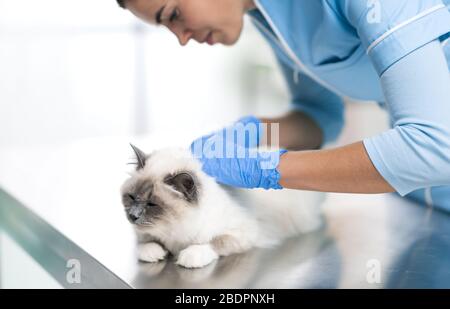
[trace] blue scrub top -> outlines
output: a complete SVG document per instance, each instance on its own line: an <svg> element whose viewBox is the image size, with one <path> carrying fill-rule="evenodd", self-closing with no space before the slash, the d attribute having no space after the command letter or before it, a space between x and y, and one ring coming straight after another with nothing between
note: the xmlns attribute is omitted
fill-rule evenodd
<svg viewBox="0 0 450 309"><path fill-rule="evenodd" d="M449 77L450 57L450 11L450 0L254 0L257 8L248 12L255 24L274 50L292 94L292 107L304 112L314 119L323 130L325 143L333 142L340 134L344 121L344 108L342 97L346 96L354 99L378 102L390 111L392 130L365 140L364 144L370 158L379 172L402 196L410 195L450 210L450 81Z"/></svg>

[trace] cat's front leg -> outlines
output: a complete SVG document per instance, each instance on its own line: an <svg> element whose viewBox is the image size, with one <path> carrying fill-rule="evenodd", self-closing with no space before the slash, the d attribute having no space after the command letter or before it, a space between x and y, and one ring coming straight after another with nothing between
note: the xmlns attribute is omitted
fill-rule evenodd
<svg viewBox="0 0 450 309"><path fill-rule="evenodd" d="M251 245L249 241L244 241L236 237L229 235L221 235L212 239L211 243L199 245L192 245L181 251L179 254L176 264L188 268L200 268L209 264L220 257L244 252L251 248Z"/></svg>
<svg viewBox="0 0 450 309"><path fill-rule="evenodd" d="M219 257L217 253L210 244L203 244L199 245L192 245L181 251L180 252L177 259L176 264L188 268L201 268L207 266Z"/></svg>
<svg viewBox="0 0 450 309"><path fill-rule="evenodd" d="M139 260L144 262L155 263L163 260L167 257L168 253L169 252L165 249L159 244L155 242L152 242L148 243L142 243L138 245L138 256Z"/></svg>

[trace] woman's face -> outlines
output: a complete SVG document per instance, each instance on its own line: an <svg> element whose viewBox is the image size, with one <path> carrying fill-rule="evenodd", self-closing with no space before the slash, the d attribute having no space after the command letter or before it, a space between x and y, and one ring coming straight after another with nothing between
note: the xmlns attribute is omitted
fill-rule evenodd
<svg viewBox="0 0 450 309"><path fill-rule="evenodd" d="M253 0L125 0L126 6L135 16L149 23L164 25L177 36L181 45L186 45L191 38L200 43L207 43L211 45L217 43L221 43L225 45L232 45L239 39L243 25L243 17L246 11L254 7Z"/></svg>

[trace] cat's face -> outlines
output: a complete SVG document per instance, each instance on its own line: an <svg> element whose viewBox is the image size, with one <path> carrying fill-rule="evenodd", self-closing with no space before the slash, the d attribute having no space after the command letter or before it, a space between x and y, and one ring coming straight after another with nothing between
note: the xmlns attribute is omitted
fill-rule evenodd
<svg viewBox="0 0 450 309"><path fill-rule="evenodd" d="M135 172L131 176L123 185L121 189L122 197L122 201L128 220L137 227L151 227L163 222L169 223L177 219L191 209L197 207L200 196L200 185L198 175L199 167L196 161L191 158L190 153L180 150L168 149L155 152L150 155L147 155L136 147L132 146L136 156L137 162L137 167Z"/></svg>

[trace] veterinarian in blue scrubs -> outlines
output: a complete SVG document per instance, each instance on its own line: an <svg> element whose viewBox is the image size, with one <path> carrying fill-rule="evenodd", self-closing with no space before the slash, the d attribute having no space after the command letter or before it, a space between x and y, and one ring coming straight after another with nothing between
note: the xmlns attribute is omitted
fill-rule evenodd
<svg viewBox="0 0 450 309"><path fill-rule="evenodd" d="M183 45L192 38L200 42L233 44L233 24L238 25L240 19L232 17L240 13L249 15L276 55L292 95L292 111L283 117L273 119L251 116L243 118L226 128L200 138L192 144L193 153L202 161L204 171L221 183L246 188L280 189L285 188L332 192L370 193L395 192L450 211L450 44L447 44L450 34L450 0L214 0L127 0L119 2L140 18L167 26L178 38ZM344 123L344 95L359 100L376 101L389 112L392 129L344 147L322 149L338 138ZM268 135L259 130L255 142L224 141L225 148L246 154L239 156L205 156L204 147L230 130L243 125L279 124L281 151L255 152L254 147L268 143ZM211 16L216 16L217 25L209 23Z"/></svg>

